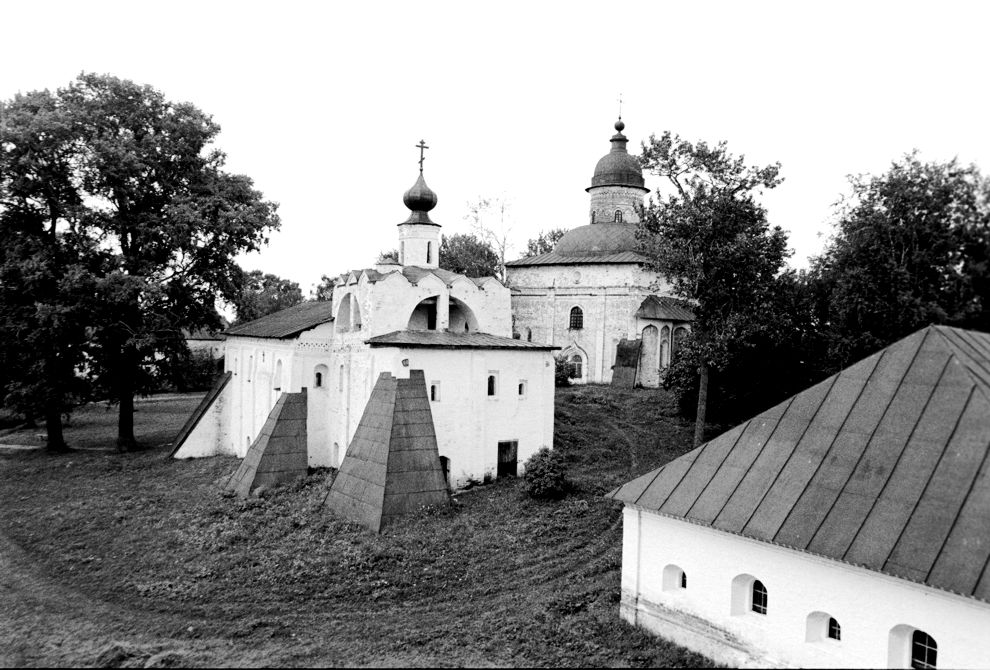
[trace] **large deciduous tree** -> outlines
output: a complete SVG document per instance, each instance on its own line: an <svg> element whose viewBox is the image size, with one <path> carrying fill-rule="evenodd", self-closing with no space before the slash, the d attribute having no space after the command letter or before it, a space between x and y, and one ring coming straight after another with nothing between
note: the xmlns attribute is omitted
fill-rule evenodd
<svg viewBox="0 0 990 670"><path fill-rule="evenodd" d="M767 327L765 318L772 300L775 281L787 258L786 235L779 227L770 228L764 208L755 200L761 189L779 185L779 164L762 167L747 166L743 157L730 155L724 142L711 146L704 142L692 144L667 131L659 138L653 136L643 145L643 166L664 180L665 188L646 206L637 233L650 268L666 277L675 294L692 302L696 318L690 338L684 344L683 355L692 357L699 376L695 444L702 442L705 427L709 373L726 367L737 349Z"/></svg>
<svg viewBox="0 0 990 670"><path fill-rule="evenodd" d="M224 169L225 154L212 146L220 127L206 114L190 104L169 102L159 90L110 76L84 74L58 95L71 119L83 151L73 173L85 193L86 211L81 219L81 229L113 254L113 266L101 277L98 288L102 309L95 314L93 368L108 398L119 403L118 448L133 448L133 402L143 375L156 358L183 347L181 328L219 327L215 303L218 296L232 303L238 295L240 272L233 259L236 254L258 249L269 231L279 226L275 204L265 201L247 176L228 174Z"/></svg>
<svg viewBox="0 0 990 670"><path fill-rule="evenodd" d="M990 185L974 166L961 166L956 160L924 163L912 152L893 164L883 176L851 176L851 193L837 204L836 232L824 252L813 264L813 273L828 289L827 311L830 339L830 358L838 369L928 324L939 323L990 328L990 266Z"/></svg>
<svg viewBox="0 0 990 670"><path fill-rule="evenodd" d="M443 235L441 239L439 258L439 266L443 269L473 277L499 276L502 266L500 257L491 245L474 235L466 234L455 234L449 237Z"/></svg>
<svg viewBox="0 0 990 670"><path fill-rule="evenodd" d="M263 273L257 269L243 274L240 292L234 304L236 312L236 323L242 323L256 319L299 304L304 300L299 284L270 273Z"/></svg>
<svg viewBox="0 0 990 670"><path fill-rule="evenodd" d="M0 400L29 417L45 417L49 451L66 450L61 420L87 390L79 373L87 342L87 320L94 306L95 283L106 257L80 230L83 198L76 169L81 151L75 122L64 110L58 98L45 90L16 96L9 104L0 103L0 264L0 364L4 369L4 388L0 389Z"/></svg>

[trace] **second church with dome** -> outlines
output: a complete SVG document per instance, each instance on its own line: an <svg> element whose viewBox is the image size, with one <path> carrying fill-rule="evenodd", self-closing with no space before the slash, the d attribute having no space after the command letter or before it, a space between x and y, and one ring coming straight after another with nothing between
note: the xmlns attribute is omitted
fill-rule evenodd
<svg viewBox="0 0 990 670"><path fill-rule="evenodd" d="M522 339L562 347L561 355L571 364L575 382L611 382L618 344L624 339L641 341L636 383L652 387L659 385L663 369L668 366L679 341L689 332L694 314L670 296L670 288L660 275L645 268L645 259L639 252L635 233L644 196L648 193L638 159L628 153L621 118L615 124L616 133L611 137L611 150L598 161L588 191L590 198L589 223L567 231L551 252L506 263L508 283L511 289L515 333Z"/></svg>

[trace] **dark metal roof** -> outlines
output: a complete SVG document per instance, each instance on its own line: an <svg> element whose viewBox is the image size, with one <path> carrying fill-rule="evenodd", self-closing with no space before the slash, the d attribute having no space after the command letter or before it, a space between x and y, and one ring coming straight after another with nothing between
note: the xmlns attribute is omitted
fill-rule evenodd
<svg viewBox="0 0 990 670"><path fill-rule="evenodd" d="M556 244L553 251L562 256L591 256L612 254L639 250L639 244L636 238L636 225L631 223L620 223L609 222L584 225L573 229L564 234Z"/></svg>
<svg viewBox="0 0 990 670"><path fill-rule="evenodd" d="M403 266L399 269L383 273L372 268L352 271L340 275L337 279L338 283L346 284L353 280L358 280L363 272L367 275L369 282L374 283L396 272L400 272L410 283L417 284L424 276L431 275L435 276L449 286L459 277L467 278L479 286L490 280L499 281L493 277L470 277L439 268L428 268L416 266Z"/></svg>
<svg viewBox="0 0 990 670"><path fill-rule="evenodd" d="M609 496L666 515L766 542L812 553L985 601L990 600L990 354L990 334L932 325L894 344L660 468L625 484Z"/></svg>
<svg viewBox="0 0 990 670"><path fill-rule="evenodd" d="M565 256L554 252L524 258L505 263L507 267L517 267L547 265L576 265L599 264L643 264L647 259L640 254L632 251L627 251L595 256Z"/></svg>
<svg viewBox="0 0 990 670"><path fill-rule="evenodd" d="M319 325L333 320L332 307L332 302L307 301L297 305L246 323L234 326L226 331L226 336L235 336L269 338L289 338Z"/></svg>
<svg viewBox="0 0 990 670"><path fill-rule="evenodd" d="M557 350L561 347L481 333L458 333L443 331L415 330L396 331L367 339L366 343L374 347L396 346L407 347L497 349Z"/></svg>
<svg viewBox="0 0 990 670"><path fill-rule="evenodd" d="M641 164L637 158L628 154L626 146L628 140L621 132L624 128L624 124L621 119L614 124L617 131L610 139L612 146L610 152L600 159L596 165L592 180L592 185L587 190L600 186L630 186L646 192Z"/></svg>
<svg viewBox="0 0 990 670"><path fill-rule="evenodd" d="M689 305L670 297L650 295L642 302L635 315L640 318L690 322L695 320L695 316Z"/></svg>

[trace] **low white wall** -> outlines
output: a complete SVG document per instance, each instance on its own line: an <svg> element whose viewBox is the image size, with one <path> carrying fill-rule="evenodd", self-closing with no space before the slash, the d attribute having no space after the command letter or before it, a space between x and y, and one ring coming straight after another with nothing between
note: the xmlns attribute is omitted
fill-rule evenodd
<svg viewBox="0 0 990 670"><path fill-rule="evenodd" d="M622 585L622 617L725 663L814 667L909 667L904 640L897 632L917 628L933 636L938 646L937 667L977 668L990 666L990 604L838 562L673 519L628 504L624 511ZM732 580L744 573L762 581L768 592L767 615L757 614L744 607L744 613L732 614ZM841 640L806 641L808 617L817 611L835 618L841 626ZM664 590L663 573L667 565L676 565L687 574L687 588Z"/></svg>

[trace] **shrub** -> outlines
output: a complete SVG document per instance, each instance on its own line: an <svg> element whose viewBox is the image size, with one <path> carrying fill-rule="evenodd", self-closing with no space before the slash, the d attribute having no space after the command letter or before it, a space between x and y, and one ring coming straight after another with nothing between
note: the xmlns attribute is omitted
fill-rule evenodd
<svg viewBox="0 0 990 670"><path fill-rule="evenodd" d="M570 363L565 360L563 356L555 357L555 387L566 387L570 384L569 380L573 375L573 369Z"/></svg>
<svg viewBox="0 0 990 670"><path fill-rule="evenodd" d="M565 468L562 455L544 446L526 461L523 485L525 492L531 497L538 499L557 499L562 497L570 490L571 486L565 475Z"/></svg>

